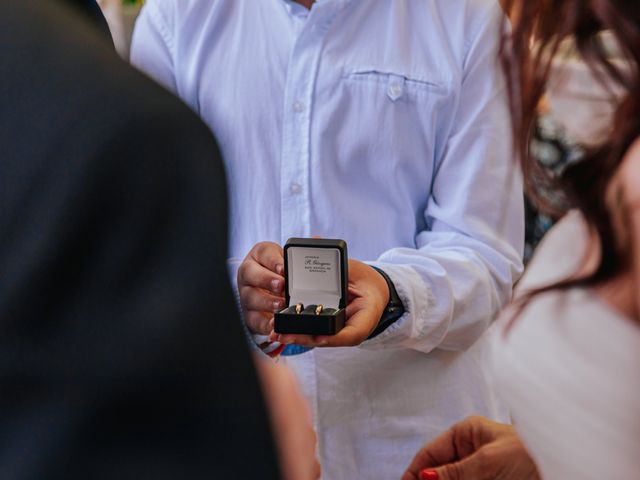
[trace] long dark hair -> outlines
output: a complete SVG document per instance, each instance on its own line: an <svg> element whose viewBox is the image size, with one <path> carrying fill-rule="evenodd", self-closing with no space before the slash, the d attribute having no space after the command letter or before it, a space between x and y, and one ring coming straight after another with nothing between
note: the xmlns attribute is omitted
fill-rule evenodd
<svg viewBox="0 0 640 480"><path fill-rule="evenodd" d="M629 261L629 248L620 248L610 213L605 202L607 187L629 148L640 134L640 0L503 0L503 4L511 19L511 27L505 25L500 55L507 79L516 147L522 166L525 182L525 188L538 207L556 216L561 213L537 193L535 186L541 182L556 185L562 192L568 207L580 210L593 234L597 234L600 248L600 263L594 272L585 277L573 277L533 292L529 296L554 289L594 285L610 279L623 270ZM593 148L586 149L581 160L567 167L559 178L554 178L531 156L529 147L537 116L537 109L546 89L553 60L558 56L562 42L570 39L574 41L577 52L602 82L613 82L624 92L615 112L613 128L604 142ZM603 40L602 31L612 36L625 62L625 68L612 61Z"/></svg>

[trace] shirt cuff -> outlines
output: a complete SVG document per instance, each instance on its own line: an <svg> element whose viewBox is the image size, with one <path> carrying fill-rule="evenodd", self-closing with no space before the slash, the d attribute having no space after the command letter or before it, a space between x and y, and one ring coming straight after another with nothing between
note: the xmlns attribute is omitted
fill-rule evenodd
<svg viewBox="0 0 640 480"><path fill-rule="evenodd" d="M367 340L361 344L359 348L375 350L386 348L396 348L411 347L411 339L419 336L419 324L426 319L429 306L432 302L431 291L420 276L410 265L398 265L370 262L369 264L381 269L389 276L404 307L404 314L385 330L375 337ZM421 294L416 294L417 289Z"/></svg>

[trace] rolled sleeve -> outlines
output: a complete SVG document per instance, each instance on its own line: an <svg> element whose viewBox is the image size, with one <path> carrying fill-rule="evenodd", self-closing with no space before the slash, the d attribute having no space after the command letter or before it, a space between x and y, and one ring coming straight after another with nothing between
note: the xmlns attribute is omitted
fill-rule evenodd
<svg viewBox="0 0 640 480"><path fill-rule="evenodd" d="M427 228L416 235L416 248L394 248L383 253L374 263L391 277L405 307L405 314L382 334L364 343L361 347L372 349L402 347L428 352L435 348L450 350L465 350L478 339L496 316L501 307L510 300L513 286L523 271L524 219L522 180L512 153L510 118L507 107L504 80L498 62L499 23L503 19L502 14L497 7L482 23L475 38L469 42L457 111L441 160L437 165L435 181L424 213Z"/></svg>

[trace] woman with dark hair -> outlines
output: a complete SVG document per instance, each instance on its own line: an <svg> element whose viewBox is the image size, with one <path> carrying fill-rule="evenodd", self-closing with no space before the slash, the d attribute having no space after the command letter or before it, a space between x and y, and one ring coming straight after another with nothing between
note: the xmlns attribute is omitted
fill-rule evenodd
<svg viewBox="0 0 640 480"><path fill-rule="evenodd" d="M521 284L515 301L496 325L493 364L499 388L511 408L516 429L477 417L464 420L418 452L403 479L499 480L637 478L640 471L640 387L638 372L640 357L640 4L635 0L506 0L512 23L511 32L504 35L501 55L508 81L515 139L530 195L557 216L559 204L569 210L542 242ZM535 124L536 110L543 95L553 91L557 98L568 91L588 91L590 95L569 95L573 101L549 105L583 149L580 160L571 163L558 175L552 176L531 158L530 143ZM534 186L542 183L557 187L563 202L550 204L536 194ZM572 119L589 120L579 129L571 128Z"/></svg>

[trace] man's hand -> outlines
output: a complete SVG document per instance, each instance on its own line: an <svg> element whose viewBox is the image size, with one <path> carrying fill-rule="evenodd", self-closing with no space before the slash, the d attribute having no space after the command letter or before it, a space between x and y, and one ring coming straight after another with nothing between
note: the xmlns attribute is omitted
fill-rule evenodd
<svg viewBox="0 0 640 480"><path fill-rule="evenodd" d="M284 283L284 260L282 247L272 242L262 242L255 245L243 261L238 270L237 281L244 318L248 328L252 333L267 335L273 331L273 313L285 308L285 301L283 297Z"/></svg>
<svg viewBox="0 0 640 480"><path fill-rule="evenodd" d="M384 278L372 267L357 260L349 260L349 303L346 310L347 319L345 327L337 334L333 336L285 335L271 334L271 340L287 344L295 344L310 347L333 347L356 346L364 342L377 326L381 316L389 301L389 288Z"/></svg>
<svg viewBox="0 0 640 480"><path fill-rule="evenodd" d="M401 480L536 480L540 479L535 465L529 456L513 427L491 421L482 417L470 417L455 425L449 430L421 449L414 458L410 466L403 476Z"/></svg>

